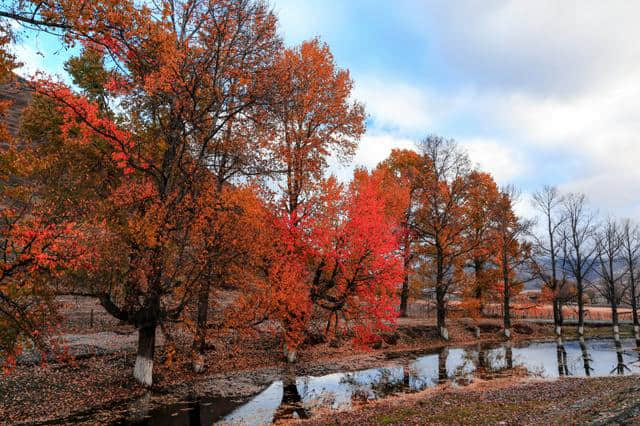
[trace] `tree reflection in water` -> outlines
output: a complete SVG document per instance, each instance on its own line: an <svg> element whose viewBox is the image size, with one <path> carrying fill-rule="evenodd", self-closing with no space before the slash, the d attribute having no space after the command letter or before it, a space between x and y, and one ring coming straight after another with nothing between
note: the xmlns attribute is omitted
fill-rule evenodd
<svg viewBox="0 0 640 426"><path fill-rule="evenodd" d="M590 364L592 360L585 343L584 337L580 337L579 343L581 350L584 368L586 378L590 376L593 369L590 365Z"/></svg>
<svg viewBox="0 0 640 426"><path fill-rule="evenodd" d="M563 343L562 338L558 338L556 343L558 371L559 376L568 376L569 374L567 362L567 353Z"/></svg>
<svg viewBox="0 0 640 426"><path fill-rule="evenodd" d="M625 370L630 371L624 362L622 345L619 339L615 339L616 355L617 359L617 363L615 368L611 370L610 374L613 374L615 372L619 375L623 375L625 372Z"/></svg>

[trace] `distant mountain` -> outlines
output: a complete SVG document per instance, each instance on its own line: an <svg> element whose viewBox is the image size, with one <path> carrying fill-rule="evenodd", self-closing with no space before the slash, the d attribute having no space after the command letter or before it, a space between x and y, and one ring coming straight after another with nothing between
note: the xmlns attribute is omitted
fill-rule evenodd
<svg viewBox="0 0 640 426"><path fill-rule="evenodd" d="M15 137L20 129L22 113L25 108L29 103L32 97L32 91L27 85L25 80L20 77L16 76L15 80L5 84L0 85L0 100L3 101L9 100L12 104L2 119L5 122L10 133Z"/></svg>

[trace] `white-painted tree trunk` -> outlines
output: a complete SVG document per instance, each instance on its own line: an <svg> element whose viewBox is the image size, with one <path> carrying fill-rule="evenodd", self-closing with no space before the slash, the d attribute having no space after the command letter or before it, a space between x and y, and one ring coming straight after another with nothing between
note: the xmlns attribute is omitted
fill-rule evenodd
<svg viewBox="0 0 640 426"><path fill-rule="evenodd" d="M137 355L134 370L134 377L137 381L143 385L148 387L152 386L153 360L145 356Z"/></svg>
<svg viewBox="0 0 640 426"><path fill-rule="evenodd" d="M613 325L614 338L616 341L620 340L619 327L620 326L616 325L614 327Z"/></svg>
<svg viewBox="0 0 640 426"><path fill-rule="evenodd" d="M194 372L199 374L200 373L204 372L205 368L205 356L196 351L193 351L192 357L193 357L192 361L192 365Z"/></svg>
<svg viewBox="0 0 640 426"><path fill-rule="evenodd" d="M509 328L505 328L504 331L504 336L509 339L511 338L511 332Z"/></svg>
<svg viewBox="0 0 640 426"><path fill-rule="evenodd" d="M584 336L584 328L583 326L579 326L578 328L578 332L579 336Z"/></svg>
<svg viewBox="0 0 640 426"><path fill-rule="evenodd" d="M155 349L155 334L156 326L151 326L141 327L138 331L138 347L136 360L134 368L134 377L141 385L148 387L152 386L153 380L153 360Z"/></svg>
<svg viewBox="0 0 640 426"><path fill-rule="evenodd" d="M555 333L556 331L556 336L562 336L562 330L561 326L556 326Z"/></svg>
<svg viewBox="0 0 640 426"><path fill-rule="evenodd" d="M446 327L441 327L440 330L440 335L442 339L446 341L449 340L449 335L448 331Z"/></svg>
<svg viewBox="0 0 640 426"><path fill-rule="evenodd" d="M640 326L635 325L634 328L634 335L636 340L639 340L640 338Z"/></svg>
<svg viewBox="0 0 640 426"><path fill-rule="evenodd" d="M293 363L297 362L298 357L297 355L297 351L298 350L289 348L289 346L285 343L283 348L285 357L288 363Z"/></svg>

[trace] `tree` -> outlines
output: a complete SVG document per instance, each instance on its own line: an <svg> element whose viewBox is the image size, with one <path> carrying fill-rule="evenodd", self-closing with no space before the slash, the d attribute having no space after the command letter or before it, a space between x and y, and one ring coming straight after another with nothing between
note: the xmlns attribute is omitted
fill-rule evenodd
<svg viewBox="0 0 640 426"><path fill-rule="evenodd" d="M350 99L353 84L348 71L338 68L328 46L313 38L294 48L286 49L278 55L270 74L270 97L265 118L261 125L269 138L267 165L271 167L277 188L275 221L284 244L278 257L269 270L267 282L276 283L270 292L278 301L278 316L284 327L285 351L293 361L296 357L296 349L310 319L312 307L306 294L311 291L305 277L309 266L301 260L308 256L308 238L315 233L314 226L329 226L330 218L323 209L334 205L330 197L340 197L341 190L324 178L330 156L335 155L344 162L354 155L358 140L364 132L364 110L361 104ZM297 289L295 298L284 300L290 285ZM269 300L265 311L274 312L273 306ZM313 295L313 302L318 302L323 296ZM326 265L316 268L319 275ZM300 303L290 304L297 298Z"/></svg>
<svg viewBox="0 0 640 426"><path fill-rule="evenodd" d="M211 302L210 295L214 295L221 287L238 289L242 291L250 290L252 282L261 278L264 257L269 255L268 247L271 234L267 229L270 215L266 203L258 196L259 190L255 185L229 186L218 187L212 180L208 200L204 196L201 202L211 210L202 215L199 232L202 236L198 246L192 248L194 255L199 257L199 262L206 264L197 291L197 299L195 315L195 328L193 344L193 367L196 372L205 371L205 355L207 333L209 328L208 321ZM217 302L215 296L212 301Z"/></svg>
<svg viewBox="0 0 640 426"><path fill-rule="evenodd" d="M563 208L563 215L566 219L563 232L562 256L570 276L575 281L578 307L578 333L581 337L584 333L584 318L585 314L584 303L585 296L584 291L596 261L596 246L593 240L595 229L593 215L587 210L585 194L569 193L565 196L562 204Z"/></svg>
<svg viewBox="0 0 640 426"><path fill-rule="evenodd" d="M389 194L391 199L395 201L402 200L402 207L398 214L398 223L401 225L399 229L400 234L398 240L401 244L404 260L404 275L400 298L400 317L406 317L409 294L409 285L412 268L416 238L414 230L416 211L418 207L419 180L422 162L419 154L414 151L394 149L388 158L377 166L377 170L383 172L385 177L383 184Z"/></svg>
<svg viewBox="0 0 640 426"><path fill-rule="evenodd" d="M613 218L608 218L606 222L602 225L596 237L596 241L598 261L598 266L596 270L601 279L601 284L598 288L599 292L610 302L613 329L615 340L619 340L619 328L618 307L623 297L625 289L622 285L622 279L626 271L624 267L621 263L623 254L623 238L621 234L619 224Z"/></svg>
<svg viewBox="0 0 640 426"><path fill-rule="evenodd" d="M551 293L551 301L553 306L554 326L558 337L562 332L562 306L560 295L562 280L558 280L559 264L559 256L561 248L561 231L565 218L558 211L563 200L555 187L546 186L533 195L533 205L543 217L544 225L544 235L535 238L534 253L532 260L532 269L535 275L539 277Z"/></svg>
<svg viewBox="0 0 640 426"><path fill-rule="evenodd" d="M623 256L627 273L627 277L629 289L629 297L632 310L632 317L634 328L635 340L640 339L640 325L638 315L638 302L637 277L638 263L640 260L640 228L630 220L627 219L623 221L621 231Z"/></svg>
<svg viewBox="0 0 640 426"><path fill-rule="evenodd" d="M324 324L323 333L339 336L351 328L358 343L368 343L379 338L378 333L391 327L397 314L395 307L397 289L402 279L402 261L394 234L395 222L386 213L385 199L375 177L360 177L345 190L332 178L324 181L315 205L317 210L311 215L300 217L285 215L274 216L274 227L277 237L274 241L272 258L268 260L265 281L255 283L257 288L253 289L242 302L236 312L243 312L252 318L241 318L240 322L257 324L269 320L277 321L284 336L285 354L291 363L297 359L298 350L314 323Z"/></svg>
<svg viewBox="0 0 640 426"><path fill-rule="evenodd" d="M0 358L7 369L12 367L18 354L27 347L34 346L40 351L44 363L51 347L48 337L55 332L59 317L54 299L53 284L63 272L81 266L88 252L83 244L82 231L65 216L57 214L43 196L41 187L26 179L30 165L25 160L21 153L25 148L14 138L4 120L0 124ZM0 82L9 90L19 90L20 83L15 81L12 70L17 66L14 56L7 51L13 36L3 24L0 28ZM12 106L10 100L0 102L0 113L5 119Z"/></svg>
<svg viewBox="0 0 640 426"><path fill-rule="evenodd" d="M471 268L473 276L469 279L469 283L466 287L464 297L469 312L476 311L472 315L481 315L485 301L499 277L499 270L494 262L498 240L496 233L496 228L499 211L498 207L501 200L501 194L494 180L488 173L473 171L469 174L469 189L466 204L467 214L470 221L470 228L466 234L467 240L466 245L473 248L464 258L464 269Z"/></svg>
<svg viewBox="0 0 640 426"><path fill-rule="evenodd" d="M314 206L314 200L328 165L327 161L331 154L346 162L354 155L358 140L364 132L364 110L362 105L350 99L353 83L347 70L338 69L328 46L313 38L292 49L286 49L278 58L274 66L272 96L269 107L268 128L272 135L271 152L273 167L282 178L278 181L284 211L295 216L294 223L305 217Z"/></svg>
<svg viewBox="0 0 640 426"><path fill-rule="evenodd" d="M518 191L512 186L507 186L500 191L500 199L496 205L495 228L497 242L496 249L495 262L500 270L501 284L498 289L502 296L504 334L508 339L511 335L510 331L511 323L510 304L513 294L517 289L522 287L522 281L518 279L518 273L530 258L530 245L522 239L529 234L532 225L532 221L520 219L513 211L513 205L518 197Z"/></svg>
<svg viewBox="0 0 640 426"><path fill-rule="evenodd" d="M63 122L58 128L62 148L58 157L50 157L49 161L66 161L66 156L88 151L97 161L93 176L102 173L109 176L109 183L100 182L101 195L77 211L77 217L94 235L98 254L87 277L105 309L116 318L134 325L140 333L134 377L143 384L151 385L156 330L158 325L178 318L211 266L192 251L203 244L202 223L210 219L211 207L202 201L211 199L212 181L209 166L212 146L220 140L227 125L242 114L247 113L265 96L272 64L281 45L275 29L275 18L264 4L252 2L189 0L183 2L165 1L141 4L134 1L104 1L79 4L71 1L15 2L0 15L16 20L35 30L53 32L68 44L81 43L94 54L103 57L109 76L101 94L105 102L82 93L75 93L63 84L47 80L33 82L37 91L52 100ZM71 170L66 176L69 181L84 185L88 182ZM88 160L88 155L78 155L82 159Z"/></svg>
<svg viewBox="0 0 640 426"><path fill-rule="evenodd" d="M418 145L424 164L424 171L420 177L420 206L417 211L414 230L418 239L419 251L422 264L422 274L428 278L435 290L437 313L437 323L440 336L444 339L449 339L446 324L447 298L460 280L459 274L462 260L474 247L468 245L465 236L471 225L471 221L465 210L465 204L469 189L470 162L466 153L460 150L455 141L435 136L429 136Z"/></svg>

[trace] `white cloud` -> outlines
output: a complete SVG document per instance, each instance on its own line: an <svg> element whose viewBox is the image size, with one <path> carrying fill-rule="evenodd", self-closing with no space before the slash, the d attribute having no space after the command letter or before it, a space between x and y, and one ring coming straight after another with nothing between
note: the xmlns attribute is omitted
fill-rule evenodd
<svg viewBox="0 0 640 426"><path fill-rule="evenodd" d="M481 170L491 173L491 174L499 185L505 185L510 183L516 178L529 171L529 164L524 154L515 150L503 141L484 139L468 139L460 141L461 145L468 153L473 163L478 165Z"/></svg>
<svg viewBox="0 0 640 426"><path fill-rule="evenodd" d="M428 93L423 89L400 82L394 82L389 79L384 80L370 76L357 79L355 84L354 97L365 104L366 111L374 121L376 127L391 128L407 132L423 130L431 126L438 117L442 115L442 99L435 99L434 95Z"/></svg>
<svg viewBox="0 0 640 426"><path fill-rule="evenodd" d="M417 9L415 3L406 2L402 4L406 20L431 43L452 69L471 83L528 90L550 94L572 94L614 79L616 73L626 70L630 64L640 65L640 45L636 42L640 34L636 18L640 12L640 3L620 0L604 2L596 0L567 1L545 0L524 2L499 0L477 1L458 1L455 7L445 2L425 1Z"/></svg>
<svg viewBox="0 0 640 426"><path fill-rule="evenodd" d="M351 179L354 167L364 167L370 170L376 167L378 163L386 159L394 148L401 149L415 149L415 143L411 140L394 136L393 134L386 133L377 135L368 134L364 135L361 139L355 156L351 164L346 166L339 164L332 158L330 169L333 174L343 181L347 181Z"/></svg>
<svg viewBox="0 0 640 426"><path fill-rule="evenodd" d="M23 63L20 68L16 69L16 73L25 78L32 76L37 72L46 70L44 55L33 47L27 44L16 45L13 49L13 53L14 53L18 62Z"/></svg>

